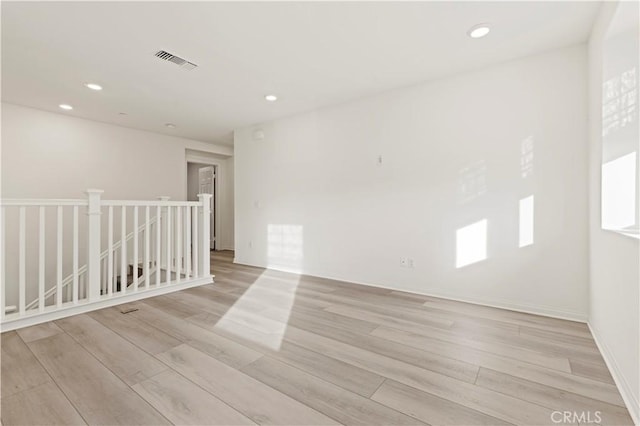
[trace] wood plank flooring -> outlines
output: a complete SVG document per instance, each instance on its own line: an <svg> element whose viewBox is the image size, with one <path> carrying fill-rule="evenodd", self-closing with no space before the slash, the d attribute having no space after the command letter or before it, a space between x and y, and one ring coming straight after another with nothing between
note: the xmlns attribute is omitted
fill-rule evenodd
<svg viewBox="0 0 640 426"><path fill-rule="evenodd" d="M553 425L553 411L585 412L593 419L597 410L605 425L632 425L633 423L588 329L584 324L395 291L233 264L233 252L212 252L212 268L216 283L2 334L1 424L130 424L401 425Z"/></svg>

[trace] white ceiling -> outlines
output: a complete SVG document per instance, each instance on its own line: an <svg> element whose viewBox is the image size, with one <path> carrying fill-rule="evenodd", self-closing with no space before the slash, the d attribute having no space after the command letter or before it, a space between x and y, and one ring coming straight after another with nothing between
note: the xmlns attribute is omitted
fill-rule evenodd
<svg viewBox="0 0 640 426"><path fill-rule="evenodd" d="M211 142L231 144L233 129L483 66L585 41L600 3L592 2L378 2L234 3L194 2L2 2L2 101L162 133ZM153 56L159 50L165 50L200 65L189 72ZM481 22L491 22L493 31L484 39L474 40L465 35L469 27ZM89 91L82 83L95 82L105 86L102 92ZM267 103L263 97L270 92L279 95L278 103ZM74 110L67 113L57 108L59 103L73 104ZM175 130L164 127L169 122L177 124Z"/></svg>

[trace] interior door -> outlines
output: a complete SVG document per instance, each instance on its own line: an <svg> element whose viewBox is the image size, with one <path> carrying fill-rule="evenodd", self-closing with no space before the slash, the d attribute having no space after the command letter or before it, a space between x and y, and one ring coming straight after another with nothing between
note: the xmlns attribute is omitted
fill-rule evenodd
<svg viewBox="0 0 640 426"><path fill-rule="evenodd" d="M198 169L199 175L199 193L203 193L212 194L211 201L211 215L210 238L210 248L215 250L215 211L214 213L215 205L215 178L216 178L214 166L207 166Z"/></svg>

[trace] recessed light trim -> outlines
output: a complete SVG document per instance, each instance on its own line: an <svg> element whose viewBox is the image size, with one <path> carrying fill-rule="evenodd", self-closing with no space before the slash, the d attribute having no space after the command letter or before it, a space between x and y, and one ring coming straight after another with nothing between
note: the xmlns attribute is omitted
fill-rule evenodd
<svg viewBox="0 0 640 426"><path fill-rule="evenodd" d="M174 128L176 128L176 125L172 123L167 123L166 122L165 127L173 129Z"/></svg>
<svg viewBox="0 0 640 426"><path fill-rule="evenodd" d="M265 95L265 100L269 102L273 102L277 101L278 97L277 96L272 94Z"/></svg>
<svg viewBox="0 0 640 426"><path fill-rule="evenodd" d="M94 83L85 83L85 86L90 89L96 91L100 91L103 89L101 85Z"/></svg>
<svg viewBox="0 0 640 426"><path fill-rule="evenodd" d="M471 27L467 33L469 37L476 39L485 37L491 30L491 26L487 23L480 23L482 24L473 25L475 26Z"/></svg>
<svg viewBox="0 0 640 426"><path fill-rule="evenodd" d="M64 110L71 110L74 108L71 105L67 104L60 104L59 107L60 108Z"/></svg>

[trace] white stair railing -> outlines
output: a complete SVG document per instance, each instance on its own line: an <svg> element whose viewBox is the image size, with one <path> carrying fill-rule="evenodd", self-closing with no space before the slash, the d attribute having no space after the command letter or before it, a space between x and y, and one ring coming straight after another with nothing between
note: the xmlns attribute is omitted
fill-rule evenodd
<svg viewBox="0 0 640 426"><path fill-rule="evenodd" d="M200 194L198 202L171 201L166 197L153 201L101 200L101 190L88 190L86 200L44 200L0 199L0 321L3 330L9 330L129 301L212 282L209 257L210 194ZM79 266L80 234L86 234L86 265ZM28 210L37 210L37 221L31 216L26 215ZM80 223L80 211L86 212L86 220ZM55 234L55 245L46 240ZM27 304L27 296L35 294L35 298ZM71 219L71 225L63 226L66 220ZM101 250L101 244L105 241L107 249ZM71 218L63 214L71 209ZM55 209L55 216L46 214ZM6 250L7 246L13 248L9 254Z"/></svg>
<svg viewBox="0 0 640 426"><path fill-rule="evenodd" d="M62 279L63 301L70 301L73 296L73 292L67 290L72 290L71 285L76 277L73 273ZM122 244L122 240L118 240L112 247L109 247L102 252L100 257L101 261L101 270L103 271L103 275L106 271L106 263L107 257L110 251L117 252ZM148 222L138 227L136 231L130 233L126 237L125 244L132 240L135 232L139 234L144 232L148 227L154 225L157 221L157 217L153 216ZM45 301L57 294L57 287L51 287L45 293ZM87 265L86 264L78 269L78 272L80 280L84 279L87 269ZM34 299L26 307L26 311L37 307L39 299ZM83 285L79 285L79 290L81 293L86 291L86 289ZM106 281L103 276L102 283L106 285ZM101 293L104 293L104 289L101 289Z"/></svg>

